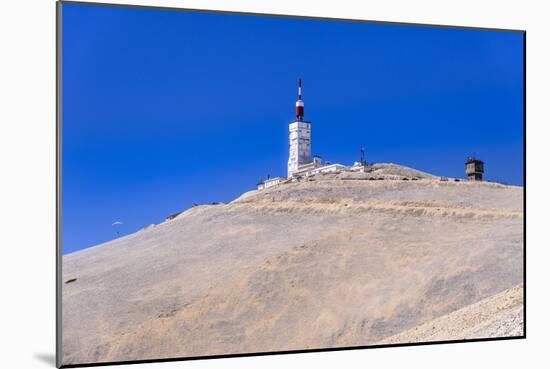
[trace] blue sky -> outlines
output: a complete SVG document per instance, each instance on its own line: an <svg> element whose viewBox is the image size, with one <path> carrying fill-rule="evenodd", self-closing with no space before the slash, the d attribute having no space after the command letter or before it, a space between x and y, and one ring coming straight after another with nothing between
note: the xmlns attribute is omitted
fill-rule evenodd
<svg viewBox="0 0 550 369"><path fill-rule="evenodd" d="M474 153L486 162L486 179L518 185L523 185L523 33L313 20L63 4L63 128L62 132L63 250L65 254L133 232L149 224L159 222L172 213L188 208L194 203L227 202L255 186L260 177L286 175L288 123L293 119L297 78L302 77L306 119L312 120L312 152L332 162L350 164L359 158L359 146L365 145L368 162L395 162L438 175L464 177L464 157ZM113 227L115 220L125 224Z"/></svg>

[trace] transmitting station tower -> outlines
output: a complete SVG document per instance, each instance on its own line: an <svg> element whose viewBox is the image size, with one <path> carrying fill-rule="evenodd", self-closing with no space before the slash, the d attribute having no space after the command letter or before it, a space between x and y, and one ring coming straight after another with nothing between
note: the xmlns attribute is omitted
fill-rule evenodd
<svg viewBox="0 0 550 369"><path fill-rule="evenodd" d="M296 102L296 119L289 124L289 148L288 171L288 178L290 178L294 172L298 170L300 166L311 163L311 122L305 121L304 118L304 103L302 99L302 87L301 78L298 81L298 99Z"/></svg>

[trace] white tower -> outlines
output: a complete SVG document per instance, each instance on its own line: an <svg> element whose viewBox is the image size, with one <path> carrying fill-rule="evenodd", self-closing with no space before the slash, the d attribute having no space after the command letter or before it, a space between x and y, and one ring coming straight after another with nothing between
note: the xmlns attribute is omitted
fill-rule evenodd
<svg viewBox="0 0 550 369"><path fill-rule="evenodd" d="M300 166L307 164L312 162L311 157L311 122L303 121L304 111L304 102L302 101L301 84L301 79L298 80L298 99L296 102L296 120L289 124L289 148L288 171L288 178L290 178L294 172L298 170Z"/></svg>

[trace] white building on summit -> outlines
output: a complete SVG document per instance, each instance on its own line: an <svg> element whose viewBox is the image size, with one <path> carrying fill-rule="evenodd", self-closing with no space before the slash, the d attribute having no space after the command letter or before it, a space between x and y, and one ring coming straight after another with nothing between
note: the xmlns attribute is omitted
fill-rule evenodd
<svg viewBox="0 0 550 369"><path fill-rule="evenodd" d="M268 176L266 180L260 180L257 185L258 191L290 183L304 181L312 181L322 177L326 174L333 174L332 178L336 177L346 179L366 179L370 180L388 178L392 176L405 180L416 180L428 176L423 173L391 164L368 164L365 157L365 149L361 145L360 154L360 160L355 162L350 166L322 160L320 156L312 154L311 148L312 140L312 125L310 121L304 120L304 102L302 98L302 80L298 79L298 98L296 102L295 119L289 123L289 153L287 165L287 177L273 177ZM479 159L469 158L466 164L466 172L470 180L481 181L484 170L483 162ZM447 181L447 177L441 177L442 181ZM378 170L378 177L372 174ZM369 176L353 174L365 173ZM381 174L380 169L386 172Z"/></svg>
<svg viewBox="0 0 550 369"><path fill-rule="evenodd" d="M289 154L287 170L287 178L278 177L270 178L269 175L267 180L261 180L258 184L258 190L266 189L280 184L298 180L301 178L323 173L332 173L346 171L364 171L367 165L364 159L364 151L362 148L362 157L361 162L356 162L352 167L334 163L332 164L328 162L323 163L320 156L312 156L311 151L311 122L304 120L304 103L302 99L302 87L301 78L298 81L298 98L296 102L296 119L289 124Z"/></svg>
<svg viewBox="0 0 550 369"><path fill-rule="evenodd" d="M312 163L311 152L311 122L305 121L304 118L304 103L302 99L302 93L301 78L298 82L298 99L296 102L296 119L289 124L289 143L288 178L292 177L293 174L299 170L301 166Z"/></svg>
<svg viewBox="0 0 550 369"><path fill-rule="evenodd" d="M298 99L296 102L296 119L289 124L289 153L287 177L289 179L306 176L314 175L320 173L338 172L356 167L349 167L339 164L331 164L327 162L323 164L320 156L311 156L311 122L304 120L304 103L302 99L302 87L301 78L298 81Z"/></svg>

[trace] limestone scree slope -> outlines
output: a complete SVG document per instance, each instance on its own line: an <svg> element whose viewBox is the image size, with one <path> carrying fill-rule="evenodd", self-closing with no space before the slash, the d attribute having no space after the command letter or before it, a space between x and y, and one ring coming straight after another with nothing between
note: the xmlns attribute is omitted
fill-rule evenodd
<svg viewBox="0 0 550 369"><path fill-rule="evenodd" d="M391 164L380 164L370 173L348 173L319 175L304 181L284 184L262 191L250 191L229 204L193 207L173 219L110 242L63 256L63 281L76 280L62 285L63 363L68 364L355 346L413 341L469 338L475 332L492 336L523 334L522 314L501 314L503 319L516 319L512 323L505 321L475 321L465 328L453 327L465 320L449 314L474 305L458 314L477 314L476 305L497 294L520 290L523 279L523 188L486 182L444 181L425 173ZM514 324L515 329L482 329L491 326ZM437 336L425 325L437 320Z"/></svg>

